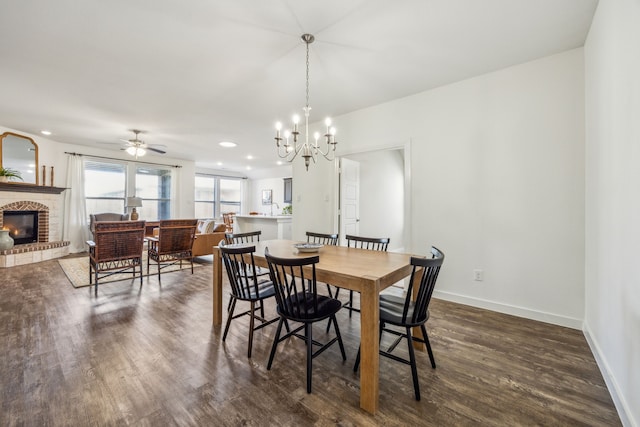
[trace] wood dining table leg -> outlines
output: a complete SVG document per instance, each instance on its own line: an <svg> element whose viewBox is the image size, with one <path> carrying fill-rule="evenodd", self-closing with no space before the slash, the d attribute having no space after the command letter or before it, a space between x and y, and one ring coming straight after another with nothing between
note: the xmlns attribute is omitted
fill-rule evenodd
<svg viewBox="0 0 640 427"><path fill-rule="evenodd" d="M361 323L361 354L360 377L360 404L361 408L375 415L378 408L379 390L379 283L374 282L375 285L365 286L360 295Z"/></svg>
<svg viewBox="0 0 640 427"><path fill-rule="evenodd" d="M221 325L222 321L222 261L220 251L218 247L214 247L213 250L213 325L216 326Z"/></svg>

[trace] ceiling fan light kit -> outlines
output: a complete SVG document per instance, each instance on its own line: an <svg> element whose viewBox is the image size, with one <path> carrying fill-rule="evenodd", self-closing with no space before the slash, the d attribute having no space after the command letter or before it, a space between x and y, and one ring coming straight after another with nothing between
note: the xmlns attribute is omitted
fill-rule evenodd
<svg viewBox="0 0 640 427"><path fill-rule="evenodd" d="M143 141L139 139L139 134L145 132L137 129L130 129L135 135L134 139L125 140L121 140L127 143L127 147L123 149L129 154L136 157L136 158L144 156L148 150L161 154L167 153L163 150L150 146Z"/></svg>
<svg viewBox="0 0 640 427"><path fill-rule="evenodd" d="M311 160L315 163L319 153L327 160L332 161L335 159L335 151L337 143L335 139L336 128L331 127L331 120L328 116L325 120L326 132L324 135L326 142L326 152L319 145L319 141L320 135L318 131L314 133L315 143L309 143L309 115L311 108L309 105L309 46L315 39L313 35L304 33L301 37L306 45L306 105L303 109L305 118L305 138L304 143L298 143L298 137L300 133L298 127L300 119L299 115L294 115L292 120L293 122L292 130L285 129L281 137L282 123L276 122L276 136L275 138L278 156L291 163L300 153L304 160L307 171Z"/></svg>

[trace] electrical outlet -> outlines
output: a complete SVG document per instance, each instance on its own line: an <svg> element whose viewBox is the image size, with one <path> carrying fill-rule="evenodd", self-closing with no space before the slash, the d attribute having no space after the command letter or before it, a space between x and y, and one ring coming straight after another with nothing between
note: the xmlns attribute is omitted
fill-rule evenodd
<svg viewBox="0 0 640 427"><path fill-rule="evenodd" d="M483 270L479 269L476 269L473 271L474 275L474 281L483 281L483 275L484 277Z"/></svg>

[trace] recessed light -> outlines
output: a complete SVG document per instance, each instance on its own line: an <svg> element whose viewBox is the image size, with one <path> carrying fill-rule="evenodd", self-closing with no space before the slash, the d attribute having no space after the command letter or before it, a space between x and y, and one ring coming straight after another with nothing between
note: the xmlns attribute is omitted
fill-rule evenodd
<svg viewBox="0 0 640 427"><path fill-rule="evenodd" d="M252 169L251 166L247 166L246 169L247 170L251 170Z"/></svg>
<svg viewBox="0 0 640 427"><path fill-rule="evenodd" d="M247 155L247 157L245 157L249 160L252 160L253 158L253 156L251 155Z"/></svg>
<svg viewBox="0 0 640 427"><path fill-rule="evenodd" d="M217 162L218 167L219 166L222 166L224 164L221 162Z"/></svg>
<svg viewBox="0 0 640 427"><path fill-rule="evenodd" d="M49 136L50 134L51 136L51 132L46 130L42 130L41 133L41 134Z"/></svg>
<svg viewBox="0 0 640 427"><path fill-rule="evenodd" d="M281 165L284 163L281 161L277 161L277 165Z"/></svg>
<svg viewBox="0 0 640 427"><path fill-rule="evenodd" d="M223 141L218 144L221 146L227 148L236 147L237 145L238 144L228 141Z"/></svg>

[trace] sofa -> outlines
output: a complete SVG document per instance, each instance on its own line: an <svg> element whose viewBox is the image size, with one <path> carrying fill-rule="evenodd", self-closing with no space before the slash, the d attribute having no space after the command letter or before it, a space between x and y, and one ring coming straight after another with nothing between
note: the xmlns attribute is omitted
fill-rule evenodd
<svg viewBox="0 0 640 427"><path fill-rule="evenodd" d="M213 247L218 245L220 241L225 239L226 225L222 222L215 222L215 220L198 220L194 242L192 248L192 252L193 256L198 256L211 255L213 252Z"/></svg>

